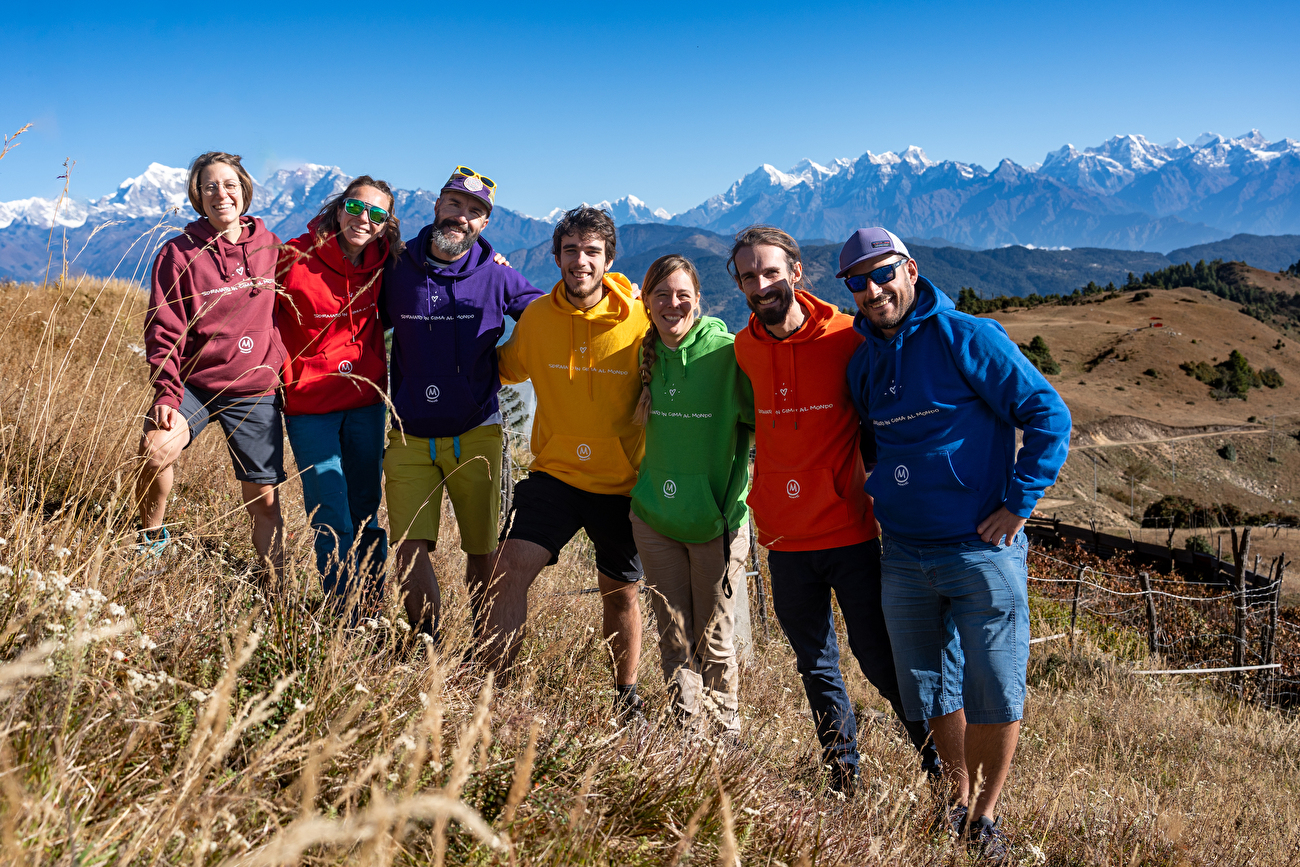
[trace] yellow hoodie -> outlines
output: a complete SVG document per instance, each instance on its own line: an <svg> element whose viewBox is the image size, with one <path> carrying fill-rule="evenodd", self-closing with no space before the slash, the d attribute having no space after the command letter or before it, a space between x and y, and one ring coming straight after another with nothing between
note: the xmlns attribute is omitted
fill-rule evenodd
<svg viewBox="0 0 1300 867"><path fill-rule="evenodd" d="M587 311L578 309L568 302L561 280L546 297L537 299L525 309L509 340L498 348L499 373L503 384L531 379L538 400L530 446L535 457L530 470L547 473L579 489L593 493L628 495L635 483L644 451L645 428L632 422L641 391L638 350L649 323L643 304L633 299L630 281L620 273L607 273L603 281L607 291L603 299Z"/></svg>

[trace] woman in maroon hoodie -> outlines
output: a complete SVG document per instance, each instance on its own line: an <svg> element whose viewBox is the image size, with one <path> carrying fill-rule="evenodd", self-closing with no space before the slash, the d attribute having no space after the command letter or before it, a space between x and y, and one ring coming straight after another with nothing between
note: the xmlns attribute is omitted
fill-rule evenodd
<svg viewBox="0 0 1300 867"><path fill-rule="evenodd" d="M244 216L252 199L253 183L237 155L212 151L196 158L189 170L188 193L191 204L202 217L164 244L153 263L150 309L145 326L146 357L152 369L156 399L145 421L139 453L144 463L137 487L144 549L159 554L170 537L163 523L176 460L214 416L223 428L247 513L253 518L252 540L260 560L277 575L282 567L281 518L276 486L285 480L280 405L276 391L285 354L273 320L279 239L256 218Z"/></svg>
<svg viewBox="0 0 1300 867"><path fill-rule="evenodd" d="M302 235L287 243L281 255L276 321L289 356L284 371L285 424L303 485L304 503L314 528L317 565L326 591L336 603L342 603L350 590L348 576L354 574L367 596L379 597L387 552L387 535L378 523L386 418L387 365L383 329L377 309L385 263L403 250L392 190L386 182L362 175L327 202Z"/></svg>

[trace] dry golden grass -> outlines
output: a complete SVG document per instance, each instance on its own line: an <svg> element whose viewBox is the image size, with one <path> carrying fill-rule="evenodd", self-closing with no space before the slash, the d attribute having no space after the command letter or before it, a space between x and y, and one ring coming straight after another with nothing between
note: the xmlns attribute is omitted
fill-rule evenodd
<svg viewBox="0 0 1300 867"><path fill-rule="evenodd" d="M10 864L898 864L961 864L967 856L924 830L934 803L899 728L871 713L885 708L850 659L844 665L851 695L861 707L862 790L848 802L827 794L817 773L815 739L792 657L773 621L770 640L756 621L755 659L741 674L742 744L686 739L667 721L629 732L611 722L613 692L595 597L565 594L594 582L588 553L574 545L537 583L520 674L501 686L459 662L470 641L461 559L453 537L437 553L451 631L447 656L408 643L396 601L374 626L351 632L318 611L310 542L294 482L284 488L292 575L276 594L259 595L247 529L220 436L207 433L183 457L169 514L177 544L159 561L134 554L134 518L126 504L140 419L150 400L146 366L131 345L139 344L145 296L131 285L85 280L53 287L0 285L0 469L0 851ZM1023 742L1003 802L1006 823L1023 863L1146 865L1288 863L1296 853L1296 725L1292 720L1183 683L1133 677L1125 668L1142 642L1097 629L1073 657L1058 645L1034 648ZM642 657L641 682L654 706L664 706L657 650L650 641ZM1059 605L1037 599L1035 633L1058 632Z"/></svg>

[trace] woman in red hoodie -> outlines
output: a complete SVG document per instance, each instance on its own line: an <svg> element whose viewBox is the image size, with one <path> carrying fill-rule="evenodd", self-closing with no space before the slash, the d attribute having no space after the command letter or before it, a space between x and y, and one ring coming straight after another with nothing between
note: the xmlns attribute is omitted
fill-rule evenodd
<svg viewBox="0 0 1300 867"><path fill-rule="evenodd" d="M194 210L203 216L162 246L153 265L149 313L145 325L146 357L152 369L156 399L145 421L139 452L144 464L137 484L144 550L160 554L170 537L162 521L173 480L172 465L214 416L223 428L246 510L253 519L252 541L261 561L277 575L282 567L281 518L276 486L284 481L282 427L277 389L285 351L273 324L279 239L256 218L244 216L252 200L253 183L237 155L211 151L196 158L189 170L188 195Z"/></svg>
<svg viewBox="0 0 1300 867"><path fill-rule="evenodd" d="M394 195L386 182L362 175L326 203L303 235L287 243L280 257L280 292L275 317L289 357L285 366L285 425L303 485L304 504L314 528L317 565L327 594L338 604L347 597L346 576L353 575L367 595L379 596L387 551L387 535L378 523L385 430L386 352L378 302L385 264L403 250L399 222L393 214Z"/></svg>

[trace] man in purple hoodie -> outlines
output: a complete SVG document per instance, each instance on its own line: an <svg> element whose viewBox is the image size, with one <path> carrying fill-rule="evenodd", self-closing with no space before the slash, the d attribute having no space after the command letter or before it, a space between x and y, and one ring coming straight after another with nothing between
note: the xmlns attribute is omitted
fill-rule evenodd
<svg viewBox="0 0 1300 867"><path fill-rule="evenodd" d="M380 307L386 325L393 327L390 385L394 416L384 460L385 486L392 537L399 540L396 564L412 629L437 637L441 591L428 553L437 543L443 490L449 493L467 558L467 584L476 603L491 573L490 556L497 547L503 442L496 346L505 331L505 315L518 319L527 305L544 293L495 257L492 246L479 235L489 222L496 191L493 180L460 165L441 190L434 218L386 270Z"/></svg>

